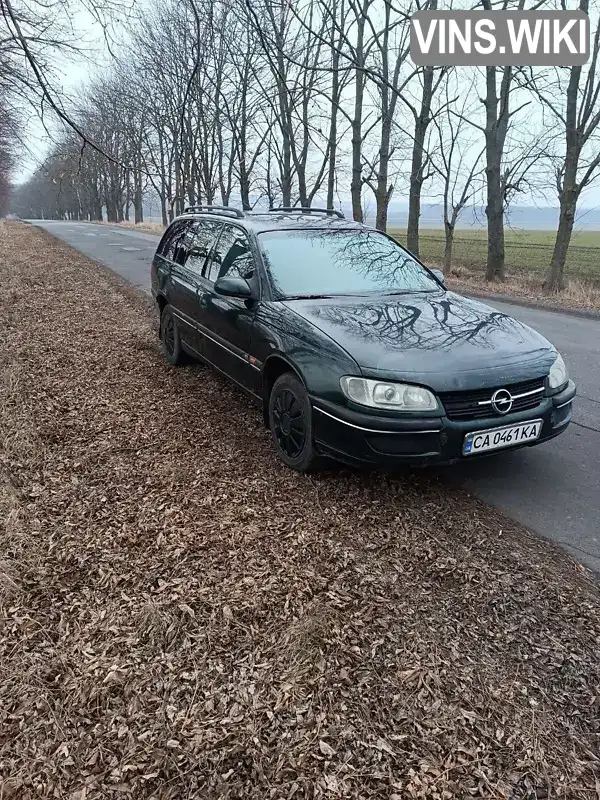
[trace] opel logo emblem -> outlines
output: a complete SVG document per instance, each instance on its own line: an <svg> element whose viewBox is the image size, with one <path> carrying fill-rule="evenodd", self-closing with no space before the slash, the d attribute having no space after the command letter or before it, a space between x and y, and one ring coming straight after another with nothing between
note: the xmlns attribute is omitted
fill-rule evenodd
<svg viewBox="0 0 600 800"><path fill-rule="evenodd" d="M513 404L513 398L510 392L506 389L498 389L493 395L491 399L491 404L496 413L502 415L509 413Z"/></svg>

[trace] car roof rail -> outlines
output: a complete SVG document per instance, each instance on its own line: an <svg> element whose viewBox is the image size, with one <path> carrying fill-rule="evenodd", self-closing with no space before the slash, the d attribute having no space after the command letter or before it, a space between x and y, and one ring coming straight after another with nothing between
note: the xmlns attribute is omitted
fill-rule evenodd
<svg viewBox="0 0 600 800"><path fill-rule="evenodd" d="M202 213L206 212L223 214L224 213L228 213L238 218L244 218L244 214L240 209L233 207L214 205L195 205L184 208L184 214L193 213Z"/></svg>
<svg viewBox="0 0 600 800"><path fill-rule="evenodd" d="M328 215L334 215L341 219L345 219L344 215L341 212L334 209L306 207L296 207L286 207L270 208L268 213L277 213L281 212L288 213L320 213Z"/></svg>

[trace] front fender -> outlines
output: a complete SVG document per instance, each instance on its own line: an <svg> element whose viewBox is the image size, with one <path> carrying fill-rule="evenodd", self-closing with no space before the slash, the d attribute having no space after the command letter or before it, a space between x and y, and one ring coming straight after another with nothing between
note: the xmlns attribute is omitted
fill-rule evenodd
<svg viewBox="0 0 600 800"><path fill-rule="evenodd" d="M340 376L348 374L362 374L355 360L337 343L302 317L279 303L263 303L258 310L254 322L253 342L257 356L263 363L263 371L270 358L277 357L283 359L296 371L306 388L309 394L334 402L344 402L339 383Z"/></svg>

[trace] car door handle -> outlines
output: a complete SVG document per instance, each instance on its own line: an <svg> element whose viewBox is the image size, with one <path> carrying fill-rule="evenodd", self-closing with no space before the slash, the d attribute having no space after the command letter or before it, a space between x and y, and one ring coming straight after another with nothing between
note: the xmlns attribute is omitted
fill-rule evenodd
<svg viewBox="0 0 600 800"><path fill-rule="evenodd" d="M198 293L198 303L199 307L204 309L207 308L208 304L208 296L205 292L201 291L199 292Z"/></svg>

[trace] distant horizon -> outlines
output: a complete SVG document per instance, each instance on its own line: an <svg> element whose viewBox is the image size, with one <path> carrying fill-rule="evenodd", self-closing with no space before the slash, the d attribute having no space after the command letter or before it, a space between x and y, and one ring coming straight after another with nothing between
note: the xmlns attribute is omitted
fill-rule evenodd
<svg viewBox="0 0 600 800"><path fill-rule="evenodd" d="M544 206L520 204L511 206L505 214L505 231L534 231L556 234L560 207L548 205ZM487 224L484 205L474 205L465 207L455 226L456 231L485 231ZM443 204L434 202L422 202L419 227L424 230L443 230ZM584 230L593 231L600 231L600 206L582 206L577 211L574 230L574 235ZM387 218L387 227L391 229L406 229L408 220L408 203L399 199L390 201ZM143 203L143 215L146 222L161 223L160 202L150 195ZM368 201L362 206L366 224L374 226L376 209L373 197L368 197ZM348 200L338 200L334 207L342 211L348 219L352 219L352 203ZM325 208L326 201L315 198L312 204L313 208ZM266 203L256 202L260 198L251 198L256 204L253 209L257 211L266 209ZM230 198L230 206L241 207L241 200L237 198ZM214 205L220 205L215 199Z"/></svg>
<svg viewBox="0 0 600 800"><path fill-rule="evenodd" d="M559 206L531 206L523 204L510 207L505 215L505 230L524 230L555 233L558 225ZM484 205L472 205L464 209L456 224L456 230L485 230L487 222ZM423 229L443 229L443 204L434 202L422 202L419 226ZM581 207L576 212L575 231L583 229L592 231L600 230L600 206ZM407 228L408 204L403 200L391 200L388 210L388 228ZM161 222L160 205L152 198L144 204L144 218L148 221ZM370 197L368 202L363 205L366 223L372 226L375 222L375 202ZM334 207L341 210L347 218L352 219L352 206L349 200L338 200ZM311 205L315 208L325 207L327 202L316 197ZM231 205L241 207L241 202L237 198L229 200ZM260 204L256 209L267 207Z"/></svg>

